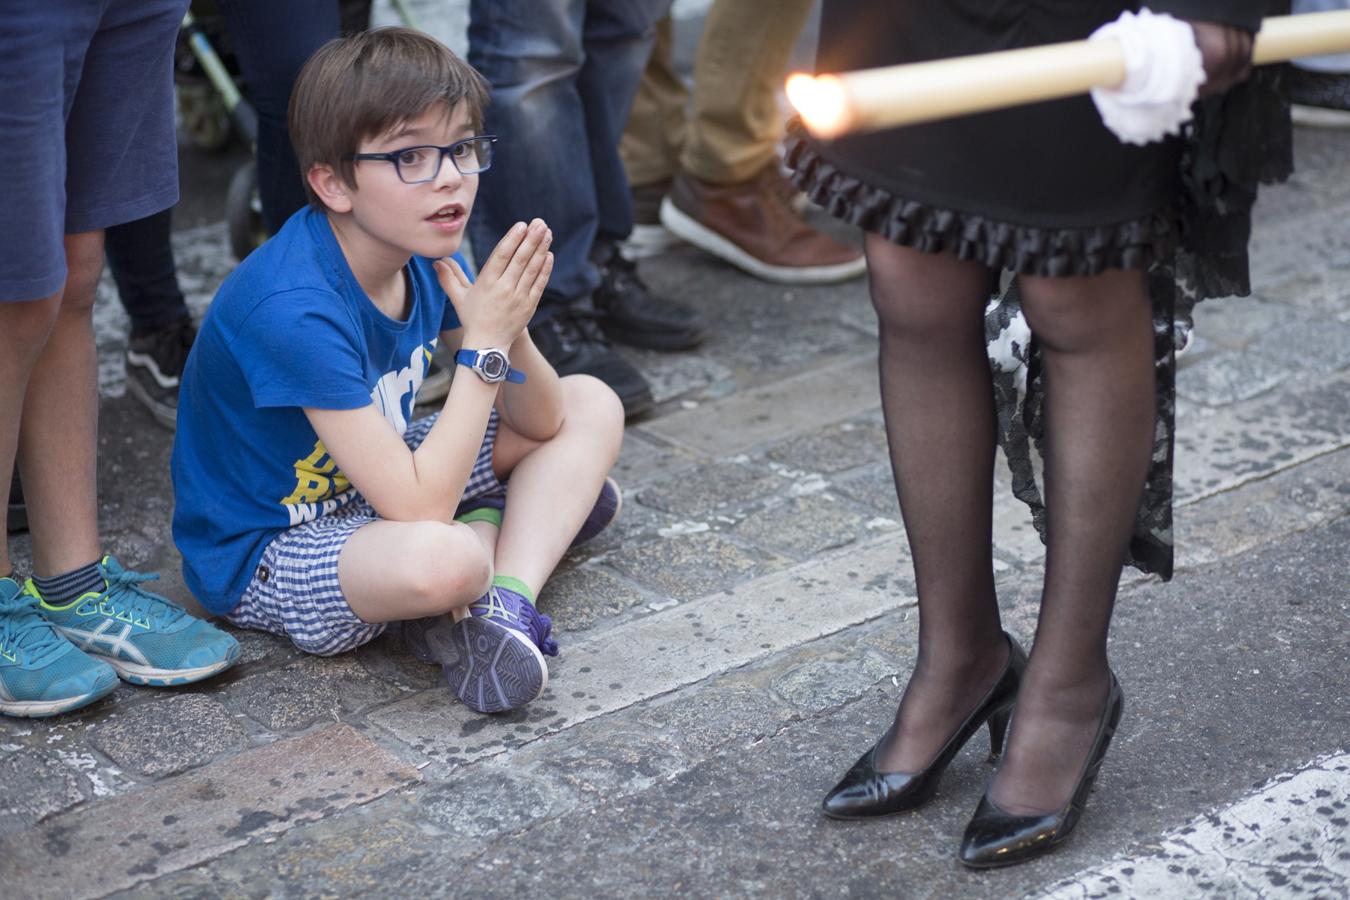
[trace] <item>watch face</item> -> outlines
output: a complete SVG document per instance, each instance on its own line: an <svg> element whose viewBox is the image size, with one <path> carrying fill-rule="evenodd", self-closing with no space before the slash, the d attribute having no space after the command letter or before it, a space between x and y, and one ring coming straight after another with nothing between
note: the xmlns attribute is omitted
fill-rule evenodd
<svg viewBox="0 0 1350 900"><path fill-rule="evenodd" d="M479 364L483 374L489 381L498 381L504 379L507 373L508 362L505 356L499 352L488 352L481 354Z"/></svg>

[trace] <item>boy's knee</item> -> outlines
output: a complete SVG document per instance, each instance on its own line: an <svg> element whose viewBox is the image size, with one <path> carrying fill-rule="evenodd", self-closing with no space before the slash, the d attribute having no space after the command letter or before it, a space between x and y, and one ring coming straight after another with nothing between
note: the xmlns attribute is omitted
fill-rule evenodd
<svg viewBox="0 0 1350 900"><path fill-rule="evenodd" d="M615 391L602 381L590 375L578 374L563 377L560 381L563 391L565 412L568 419L586 421L590 429L601 429L618 433L622 432L624 419L622 403Z"/></svg>
<svg viewBox="0 0 1350 900"><path fill-rule="evenodd" d="M410 539L409 556L413 563L405 574L405 586L414 601L429 614L439 614L466 604L485 593L492 580L492 562L487 550L467 525L428 522Z"/></svg>

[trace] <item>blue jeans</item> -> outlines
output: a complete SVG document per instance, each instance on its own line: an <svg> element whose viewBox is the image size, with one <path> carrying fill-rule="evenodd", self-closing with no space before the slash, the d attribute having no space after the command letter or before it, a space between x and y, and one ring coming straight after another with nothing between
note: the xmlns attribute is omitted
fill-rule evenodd
<svg viewBox="0 0 1350 900"><path fill-rule="evenodd" d="M191 317L178 283L171 241L171 208L141 219L109 227L105 232L105 254L122 303L131 321L131 335L140 336Z"/></svg>
<svg viewBox="0 0 1350 900"><path fill-rule="evenodd" d="M287 111L291 90L302 66L319 47L340 34L339 3L335 0L219 0L218 5L229 30L248 98L257 113L258 125L256 154L263 223L269 233L275 233L292 214L307 204L303 180L288 134Z"/></svg>
<svg viewBox="0 0 1350 900"><path fill-rule="evenodd" d="M600 280L588 257L596 240L622 240L633 229L631 198L617 147L655 35L655 25L668 11L672 0L470 0L469 62L490 81L493 90L484 130L498 136L492 169L483 174L469 230L476 261L482 262L513 223L540 217L553 229L555 262L550 284L535 321L552 315L559 306L590 295Z"/></svg>

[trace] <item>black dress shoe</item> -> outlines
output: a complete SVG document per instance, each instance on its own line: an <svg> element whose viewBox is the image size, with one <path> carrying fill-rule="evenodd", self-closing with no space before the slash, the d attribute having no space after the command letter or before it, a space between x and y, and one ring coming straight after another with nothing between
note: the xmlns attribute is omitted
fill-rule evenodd
<svg viewBox="0 0 1350 900"><path fill-rule="evenodd" d="M611 349L593 322L594 312L561 307L551 318L530 326L529 331L532 339L542 354L560 375L583 374L592 375L610 386L620 398L627 418L632 418L650 410L654 403L649 384L639 371Z"/></svg>
<svg viewBox="0 0 1350 900"><path fill-rule="evenodd" d="M611 340L636 347L661 351L678 351L695 347L705 339L708 328L707 322L697 311L677 301L652 296L648 287L637 274L636 265L612 248L597 249L592 258L601 276L601 283L592 296L596 311L601 312L600 325Z"/></svg>
<svg viewBox="0 0 1350 900"><path fill-rule="evenodd" d="M976 708L948 739L928 766L914 773L890 773L878 771L875 764L876 753L890 735L889 730L845 775L823 801L822 808L825 815L837 819L861 819L890 815L915 809L931 800L936 793L940 777L957 753L985 723L989 724L991 751L989 760L994 761L1001 751L1008 721L1027 659L1026 655L1017 642L1005 633L1009 646L1009 659L1001 675Z"/></svg>
<svg viewBox="0 0 1350 900"><path fill-rule="evenodd" d="M986 792L966 830L959 854L960 861L971 868L993 868L1019 863L1046 853L1069 836L1082 814L1089 793L1121 716L1124 696L1113 673L1110 688L1093 744L1069 802L1057 812L1040 815L1013 815L999 808Z"/></svg>

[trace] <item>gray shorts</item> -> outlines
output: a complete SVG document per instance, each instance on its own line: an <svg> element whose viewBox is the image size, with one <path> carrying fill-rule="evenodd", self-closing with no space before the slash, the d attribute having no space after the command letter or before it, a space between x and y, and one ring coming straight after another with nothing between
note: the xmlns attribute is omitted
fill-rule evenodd
<svg viewBox="0 0 1350 900"><path fill-rule="evenodd" d="M189 0L64 0L60 3L25 0L0 0L0 131L6 142L5 162L0 175L0 302L37 300L59 292L66 278L63 237L136 220L172 206L179 198L173 104L173 60L176 35Z"/></svg>
<svg viewBox="0 0 1350 900"><path fill-rule="evenodd" d="M374 639L386 629L386 623L366 623L352 610L342 592L338 576L338 562L345 543L360 528L381 518L360 494L334 512L282 532L269 543L238 605L223 617L234 625L284 636L306 653L327 656L353 649ZM492 457L499 420L494 409L461 502L461 513L471 506L501 506L506 488L492 470ZM403 439L411 449L417 449L439 414L412 421Z"/></svg>

